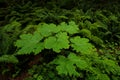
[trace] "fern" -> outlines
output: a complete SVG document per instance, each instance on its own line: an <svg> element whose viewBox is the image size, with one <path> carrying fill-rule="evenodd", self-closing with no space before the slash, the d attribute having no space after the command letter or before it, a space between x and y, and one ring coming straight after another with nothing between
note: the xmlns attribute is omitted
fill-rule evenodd
<svg viewBox="0 0 120 80"><path fill-rule="evenodd" d="M18 63L19 62L17 58L13 55L4 55L0 57L0 62L13 63Z"/></svg>
<svg viewBox="0 0 120 80"><path fill-rule="evenodd" d="M118 64L115 64L117 63L112 60L110 60L106 58L106 59L101 60L97 62L99 66L100 65L104 65L100 67L103 68L104 68L104 69L107 74L111 74L111 73L115 75L120 75L120 66L119 68Z"/></svg>
<svg viewBox="0 0 120 80"><path fill-rule="evenodd" d="M79 33L84 36L91 39L91 35L92 35L91 31L87 29L81 29Z"/></svg>
<svg viewBox="0 0 120 80"><path fill-rule="evenodd" d="M99 37L95 36L91 36L91 39L93 42L94 43L97 45L99 45L103 47L104 46L103 43L103 39L102 41Z"/></svg>
<svg viewBox="0 0 120 80"><path fill-rule="evenodd" d="M19 22L15 21L11 22L11 23L4 26L2 27L4 28L1 28L0 32L1 46L0 44L1 53L4 54L8 54L11 53L8 51L12 48L10 47L13 47L13 43L17 38L17 37L20 33L21 32L20 29L21 24ZM8 52L9 52L9 53L8 53Z"/></svg>
<svg viewBox="0 0 120 80"><path fill-rule="evenodd" d="M99 73L100 74L94 75L93 74L88 76L87 79L88 80L110 80L110 79L107 74L103 74Z"/></svg>

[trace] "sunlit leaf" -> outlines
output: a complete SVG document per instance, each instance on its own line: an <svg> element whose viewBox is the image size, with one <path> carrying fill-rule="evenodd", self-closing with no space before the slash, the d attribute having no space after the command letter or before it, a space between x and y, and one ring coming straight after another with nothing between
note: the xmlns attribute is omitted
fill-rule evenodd
<svg viewBox="0 0 120 80"><path fill-rule="evenodd" d="M71 45L74 51L75 49L76 52L80 52L84 54L88 54L92 52L90 51L93 51L93 47L94 48L92 44L90 44L88 39L84 38L81 38L78 36L75 37L70 39L70 41L73 43Z"/></svg>

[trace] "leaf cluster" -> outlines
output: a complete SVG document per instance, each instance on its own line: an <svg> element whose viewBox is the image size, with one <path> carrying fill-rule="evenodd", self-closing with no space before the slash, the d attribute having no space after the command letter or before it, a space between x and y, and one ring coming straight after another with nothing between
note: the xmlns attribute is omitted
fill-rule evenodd
<svg viewBox="0 0 120 80"><path fill-rule="evenodd" d="M58 75L63 75L72 77L73 76L79 78L83 78L83 80L85 76L88 76L84 79L98 79L102 80L101 76L102 77L105 77L105 80L110 80L111 76L110 76L111 74L114 75L113 77L117 76L116 80L117 79L119 79L120 72L120 68L118 64L114 60L108 59L110 58L100 56L96 51L95 47L91 44L87 38L82 38L79 36L71 36L77 33L79 33L79 29L77 25L73 22L69 22L69 24L63 23L59 24L61 25L49 24L43 23L38 25L37 29L32 33L23 34L21 35L19 40L17 40L15 44L18 48L17 55L32 54L41 54L43 50L48 49L48 50L52 49L54 53L61 53L51 61L50 64L55 65L56 65L56 70L58 73ZM68 49L69 51L66 58L64 54L65 54ZM75 26L74 27L74 28L71 27ZM65 50L64 51L64 52L61 51ZM65 27L67 28L64 28Z"/></svg>

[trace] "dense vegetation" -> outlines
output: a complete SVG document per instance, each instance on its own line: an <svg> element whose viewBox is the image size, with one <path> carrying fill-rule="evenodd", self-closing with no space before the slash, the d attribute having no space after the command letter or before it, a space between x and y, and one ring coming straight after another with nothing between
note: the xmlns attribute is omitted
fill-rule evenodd
<svg viewBox="0 0 120 80"><path fill-rule="evenodd" d="M120 80L120 8L120 4L119 0L62 0L0 0L0 79L3 80L65 80Z"/></svg>

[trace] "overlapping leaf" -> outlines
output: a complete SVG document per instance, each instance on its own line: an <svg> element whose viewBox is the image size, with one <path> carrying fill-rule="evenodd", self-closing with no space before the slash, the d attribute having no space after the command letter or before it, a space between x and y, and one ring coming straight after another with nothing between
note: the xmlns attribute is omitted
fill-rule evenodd
<svg viewBox="0 0 120 80"><path fill-rule="evenodd" d="M0 57L0 62L4 62L11 63L18 63L19 62L17 58L13 55L4 55Z"/></svg>
<svg viewBox="0 0 120 80"><path fill-rule="evenodd" d="M83 54L87 54L91 53L92 50L93 52L93 48L94 48L92 44L90 44L88 39L84 38L81 38L78 36L75 37L70 39L70 40L72 44L71 45L74 51L75 50L77 52L81 52Z"/></svg>
<svg viewBox="0 0 120 80"><path fill-rule="evenodd" d="M81 59L80 58L80 57L75 55L74 53L70 53L68 57L67 58L63 56L60 56L57 58L51 63L59 65L56 67L56 68L59 74L63 74L72 76L73 74L75 76L79 76L79 73L76 71L76 67L79 67L80 69L84 69L88 67L87 62Z"/></svg>
<svg viewBox="0 0 120 80"><path fill-rule="evenodd" d="M44 44L45 42L45 48L48 49L53 49L53 51L58 52L60 52L61 49L65 49L69 48L69 43L68 38L70 37L68 37L66 32L61 32L57 34L56 35L56 36L49 37L45 40Z"/></svg>
<svg viewBox="0 0 120 80"><path fill-rule="evenodd" d="M51 35L60 31L61 30L57 27L56 26L55 24L49 24L43 23L45 24L39 24L38 27L37 31L42 35L42 36L47 37Z"/></svg>
<svg viewBox="0 0 120 80"><path fill-rule="evenodd" d="M76 66L83 70L88 67L88 65L86 61L81 59L82 58L78 56L73 53L70 53L68 57L68 59L72 62L74 63L72 64L76 64Z"/></svg>
<svg viewBox="0 0 120 80"><path fill-rule="evenodd" d="M73 21L69 22L69 24L64 23L66 22L61 23L58 27L60 27L61 31L65 31L69 33L69 34L73 34L78 32L79 30L78 25L75 24L75 22L71 22Z"/></svg>
<svg viewBox="0 0 120 80"><path fill-rule="evenodd" d="M22 39L18 40L17 41L15 44L19 49L17 53L18 54L31 54L29 53L34 52L36 54L40 52L42 52L40 51L44 48L42 43L38 42L44 38L38 33L36 31L33 35L31 34L24 34L19 37Z"/></svg>

